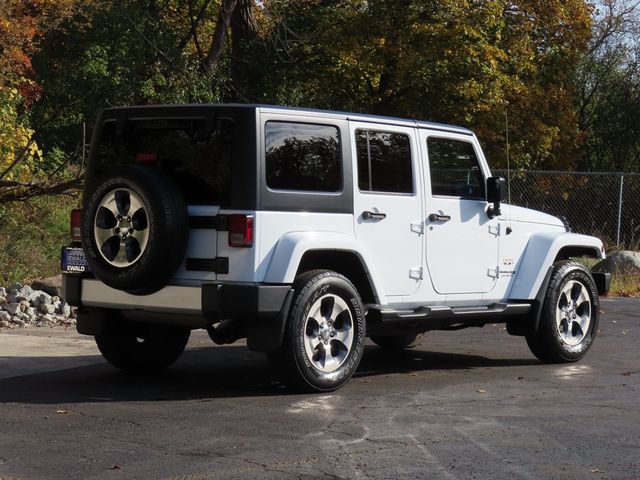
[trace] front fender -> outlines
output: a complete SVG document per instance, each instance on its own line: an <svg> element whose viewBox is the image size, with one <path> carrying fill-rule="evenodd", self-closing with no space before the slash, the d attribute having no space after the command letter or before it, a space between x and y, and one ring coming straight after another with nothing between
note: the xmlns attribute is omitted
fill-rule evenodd
<svg viewBox="0 0 640 480"><path fill-rule="evenodd" d="M538 293L549 267L554 263L561 250L567 248L576 248L590 251L598 258L604 258L604 251L602 242L596 237L572 233L541 232L532 235L522 258L518 272L508 296L511 299L534 299Z"/></svg>
<svg viewBox="0 0 640 480"><path fill-rule="evenodd" d="M380 289L380 284L371 256L363 243L347 235L334 232L291 232L282 236L277 243L271 257L263 282L268 283L293 283L302 257L306 252L314 250L330 250L351 252L358 256L369 276L377 298L383 298L384 293Z"/></svg>

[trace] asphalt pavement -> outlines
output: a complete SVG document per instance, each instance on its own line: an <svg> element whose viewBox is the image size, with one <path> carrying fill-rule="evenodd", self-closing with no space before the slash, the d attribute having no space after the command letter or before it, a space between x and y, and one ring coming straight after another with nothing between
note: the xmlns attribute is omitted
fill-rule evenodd
<svg viewBox="0 0 640 480"><path fill-rule="evenodd" d="M214 346L204 332L195 332L184 356L162 375L134 376L120 373L103 361L92 339L60 328L0 331L0 479L297 479L399 479L640 479L640 299L603 299L602 312L598 339L585 359L573 365L543 365L532 356L522 338L508 336L502 324L451 332L430 332L419 348L394 353L369 345L356 376L337 393L318 395L292 394L282 387L263 356L238 345Z"/></svg>

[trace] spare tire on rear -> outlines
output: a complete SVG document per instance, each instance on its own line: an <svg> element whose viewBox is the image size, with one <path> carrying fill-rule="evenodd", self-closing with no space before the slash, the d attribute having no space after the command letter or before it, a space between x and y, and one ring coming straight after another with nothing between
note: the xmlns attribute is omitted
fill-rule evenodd
<svg viewBox="0 0 640 480"><path fill-rule="evenodd" d="M85 191L82 221L82 244L89 264L96 277L110 287L139 295L150 294L162 288L176 271L185 256L189 232L187 206L181 193L162 171L152 166L131 165L119 167L110 170L93 184L91 190Z"/></svg>

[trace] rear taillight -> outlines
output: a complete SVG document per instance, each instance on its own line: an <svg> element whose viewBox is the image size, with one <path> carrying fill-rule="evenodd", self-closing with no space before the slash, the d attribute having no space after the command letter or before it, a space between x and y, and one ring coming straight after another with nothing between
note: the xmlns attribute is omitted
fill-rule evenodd
<svg viewBox="0 0 640 480"><path fill-rule="evenodd" d="M233 214L228 216L228 244L232 247L251 247L253 244L253 216L240 214Z"/></svg>
<svg viewBox="0 0 640 480"><path fill-rule="evenodd" d="M136 153L135 157L135 161L139 163L152 163L157 161L157 154L155 153L146 153L142 152L144 153Z"/></svg>
<svg viewBox="0 0 640 480"><path fill-rule="evenodd" d="M81 221L82 209L72 209L70 216L70 235L72 241L81 241Z"/></svg>

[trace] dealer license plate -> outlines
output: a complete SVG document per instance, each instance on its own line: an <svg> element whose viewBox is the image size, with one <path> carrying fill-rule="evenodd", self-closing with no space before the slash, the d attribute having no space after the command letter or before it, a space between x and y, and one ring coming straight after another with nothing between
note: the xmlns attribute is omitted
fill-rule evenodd
<svg viewBox="0 0 640 480"><path fill-rule="evenodd" d="M90 271L90 268L86 259L83 249L79 247L62 247L61 252L61 271L65 273L81 273Z"/></svg>

